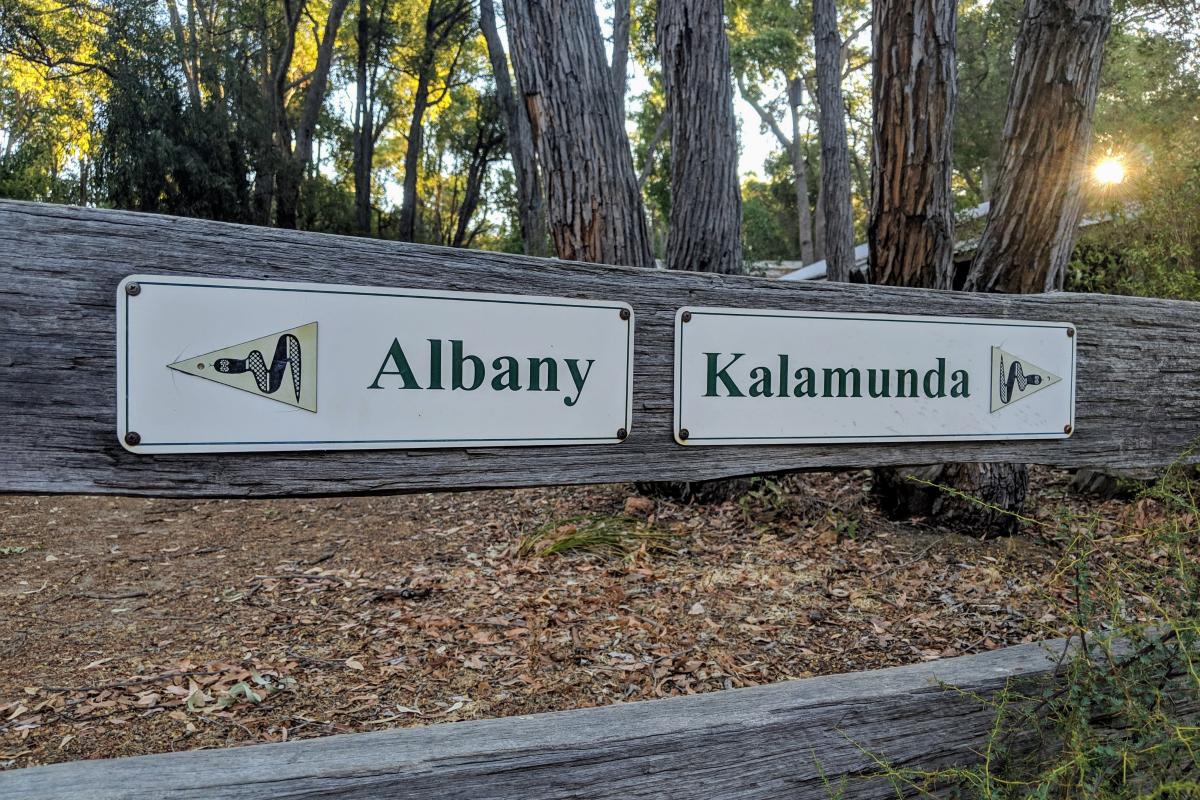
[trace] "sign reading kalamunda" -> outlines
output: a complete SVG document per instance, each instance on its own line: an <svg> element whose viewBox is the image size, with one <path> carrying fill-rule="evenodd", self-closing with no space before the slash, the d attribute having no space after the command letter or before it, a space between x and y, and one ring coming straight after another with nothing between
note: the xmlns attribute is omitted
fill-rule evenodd
<svg viewBox="0 0 1200 800"><path fill-rule="evenodd" d="M1074 430L1075 328L1067 323L872 314L845 314L717 308L684 308L677 313L675 340L675 438L687 445L877 442L927 440L988 440L1065 438Z"/></svg>
<svg viewBox="0 0 1200 800"><path fill-rule="evenodd" d="M214 280L147 275L126 277L117 291L117 433L125 448L140 453L455 447L618 443L630 430L634 319L625 303L542 297L261 281Z"/></svg>

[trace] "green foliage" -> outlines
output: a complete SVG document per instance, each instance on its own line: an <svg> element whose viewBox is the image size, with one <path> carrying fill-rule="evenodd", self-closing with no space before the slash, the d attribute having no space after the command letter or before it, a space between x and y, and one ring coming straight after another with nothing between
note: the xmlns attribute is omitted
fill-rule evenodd
<svg viewBox="0 0 1200 800"><path fill-rule="evenodd" d="M656 257L661 258L665 255L671 200L671 163L670 132L666 129L660 130L666 111L666 100L660 76L651 77L650 89L640 95L638 107L630 113L636 128L631 141L635 171L645 178L642 192L653 239L653 250Z"/></svg>
<svg viewBox="0 0 1200 800"><path fill-rule="evenodd" d="M1097 140L1093 147L1093 158L1117 157L1126 168L1126 181L1110 188L1087 184L1086 213L1097 223L1084 231L1068 273L1068 289L1184 299L1200 299L1200 128L1196 114L1200 111L1200 77L1194 65L1194 31L1125 26L1115 30L1110 40L1097 107Z"/></svg>
<svg viewBox="0 0 1200 800"><path fill-rule="evenodd" d="M247 217L248 191L245 158L236 142L231 142L224 109L214 104L186 107L182 84L171 63L171 35L154 7L134 0L114 1L97 57L109 66L111 84L101 120L103 130L96 166L96 184L102 198L113 206L143 211L241 221Z"/></svg>
<svg viewBox="0 0 1200 800"><path fill-rule="evenodd" d="M1068 270L1068 289L1072 290L1196 300L1200 299L1200 134L1194 126L1177 134L1171 142L1164 142L1155 160L1133 165L1136 172L1107 203L1096 202L1093 214L1103 220L1083 234Z"/></svg>
<svg viewBox="0 0 1200 800"><path fill-rule="evenodd" d="M956 204L958 210L977 206L989 196L999 157L1000 135L1003 126L1012 67L1012 50L1023 3L1018 0L969 0L958 7L958 98L954 132L954 153Z"/></svg>
<svg viewBox="0 0 1200 800"><path fill-rule="evenodd" d="M1068 610L1073 623L1072 653L1067 655L1059 680L1048 685L1013 684L990 700L998 716L978 765L926 772L885 766L883 772L900 788L914 789L927 796L956 787L952 796L985 800L1020 798L1093 798L1100 800L1143 798L1192 798L1200 796L1200 728L1197 723L1200 688L1200 565L1193 555L1200 532L1200 482L1194 467L1177 466L1140 498L1119 530L1103 530L1098 518L1080 517L1064 510L1042 533L1063 549L1058 572L1072 578ZM1141 590L1131 594L1121 587L1136 586Z"/></svg>
<svg viewBox="0 0 1200 800"><path fill-rule="evenodd" d="M782 202L775 189L775 185L751 178L745 181L742 186L743 208L743 247L744 257L747 262L782 260L790 258L794 253L795 230L794 201L790 209L786 201Z"/></svg>

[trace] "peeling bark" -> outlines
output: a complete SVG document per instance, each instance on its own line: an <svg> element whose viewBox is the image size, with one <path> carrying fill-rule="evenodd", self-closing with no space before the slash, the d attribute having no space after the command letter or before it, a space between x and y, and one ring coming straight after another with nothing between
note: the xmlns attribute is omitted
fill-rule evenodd
<svg viewBox="0 0 1200 800"><path fill-rule="evenodd" d="M546 193L549 230L559 258L635 266L653 266L649 234L623 120L619 114L612 78L594 5L583 0L506 0L505 8L512 59L522 89Z"/></svg>
<svg viewBox="0 0 1200 800"><path fill-rule="evenodd" d="M480 25L487 47L499 104L504 122L507 142L517 190L518 215L524 250L527 255L548 255L548 234L546 229L545 202L535 155L529 119L517 99L521 94L518 86L515 90L510 76L508 60L497 29L493 0L480 0Z"/></svg>

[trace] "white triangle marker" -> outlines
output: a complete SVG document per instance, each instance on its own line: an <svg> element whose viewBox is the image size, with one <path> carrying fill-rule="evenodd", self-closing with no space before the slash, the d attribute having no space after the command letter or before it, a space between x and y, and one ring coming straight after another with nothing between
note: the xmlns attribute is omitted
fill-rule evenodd
<svg viewBox="0 0 1200 800"><path fill-rule="evenodd" d="M991 349L991 402L990 411L993 413L1061 381L1061 377L1053 374L1025 359L1021 358L994 345Z"/></svg>
<svg viewBox="0 0 1200 800"><path fill-rule="evenodd" d="M166 365L171 369L245 391L263 397L313 412L317 412L317 322L307 324L195 356Z"/></svg>

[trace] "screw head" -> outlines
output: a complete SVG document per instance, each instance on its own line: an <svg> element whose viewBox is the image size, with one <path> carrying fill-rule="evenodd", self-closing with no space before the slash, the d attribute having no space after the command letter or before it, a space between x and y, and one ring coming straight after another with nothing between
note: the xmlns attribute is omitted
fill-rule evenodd
<svg viewBox="0 0 1200 800"><path fill-rule="evenodd" d="M623 440L627 438L628 432L626 428L623 427L618 429L616 435L619 440Z"/></svg>
<svg viewBox="0 0 1200 800"><path fill-rule="evenodd" d="M1068 337L1069 338L1073 338L1075 335L1075 329L1071 328L1068 328L1066 332Z"/></svg>
<svg viewBox="0 0 1200 800"><path fill-rule="evenodd" d="M141 289L140 285L136 282L131 282L126 285L125 289L127 295L132 296L136 296L140 294Z"/></svg>
<svg viewBox="0 0 1200 800"><path fill-rule="evenodd" d="M685 428L681 428L678 433L678 438L684 440L689 439L689 430Z"/></svg>
<svg viewBox="0 0 1200 800"><path fill-rule="evenodd" d="M688 311L684 311L681 318L684 323L691 321L692 317L692 312Z"/></svg>
<svg viewBox="0 0 1200 800"><path fill-rule="evenodd" d="M1065 434L1071 434L1073 430L1073 428L1071 424L1066 424L1063 429Z"/></svg>
<svg viewBox="0 0 1200 800"><path fill-rule="evenodd" d="M140 434L135 431L130 431L125 434L124 439L125 443L130 446L136 446L140 444L141 440Z"/></svg>
<svg viewBox="0 0 1200 800"><path fill-rule="evenodd" d="M629 309L621 308L619 312L620 319L628 321L631 317L631 313Z"/></svg>

